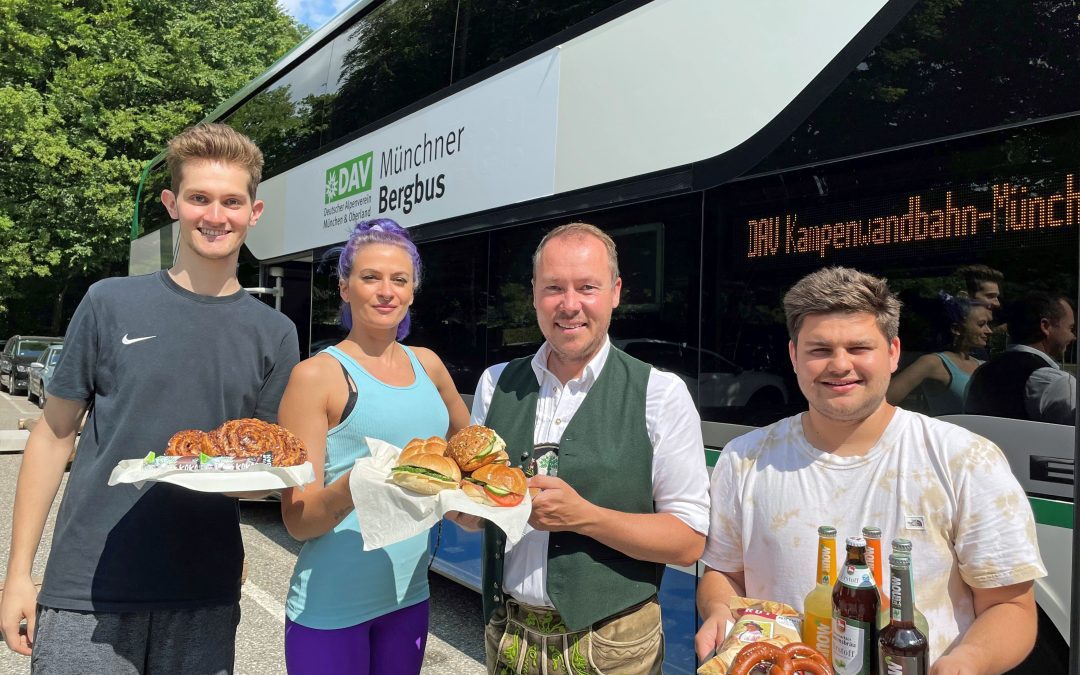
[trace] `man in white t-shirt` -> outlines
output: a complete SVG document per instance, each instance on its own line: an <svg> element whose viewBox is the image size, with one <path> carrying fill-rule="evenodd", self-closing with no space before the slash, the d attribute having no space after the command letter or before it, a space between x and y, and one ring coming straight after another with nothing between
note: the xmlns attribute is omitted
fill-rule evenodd
<svg viewBox="0 0 1080 675"><path fill-rule="evenodd" d="M687 388L678 376L652 368L612 346L607 334L612 312L619 304L621 285L614 241L595 226L575 222L552 230L541 242L534 257L533 302L544 343L535 355L488 368L480 380L473 403L473 422L493 427L506 441L511 463L535 472L528 485L542 491L533 498L529 527L522 539L512 546L491 526L485 531L483 585L487 666L490 673L598 672L643 675L660 674L663 658L663 636L657 595L665 564L690 565L701 555L708 526L708 483L699 418ZM468 516L457 516L458 522L469 527Z"/></svg>
<svg viewBox="0 0 1080 675"><path fill-rule="evenodd" d="M815 583L816 527L834 525L841 538L858 535L863 526L880 526L885 544L898 537L912 540L915 602L929 622L931 675L999 674L1019 663L1033 647L1037 620L1032 581L1047 574L1039 555L1032 512L1001 451L990 442L958 427L889 405L884 396L900 356L898 329L900 304L882 279L840 267L818 270L797 283L784 298L790 357L809 410L734 440L727 445L713 471L711 529L702 560L707 567L698 589L698 608L704 620L695 643L701 657L723 640L729 599L736 595L784 602L802 611L802 600Z"/></svg>

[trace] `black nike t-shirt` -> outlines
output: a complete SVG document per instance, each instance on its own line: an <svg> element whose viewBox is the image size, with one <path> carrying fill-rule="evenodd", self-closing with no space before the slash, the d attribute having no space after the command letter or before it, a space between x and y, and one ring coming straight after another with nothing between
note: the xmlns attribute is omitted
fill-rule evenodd
<svg viewBox="0 0 1080 675"><path fill-rule="evenodd" d="M273 422L281 396L299 354L295 327L288 318L241 291L226 297L201 296L181 288L163 271L151 275L103 280L93 285L80 304L67 331L63 354L47 390L50 397L93 402L61 503L39 603L52 608L117 612L197 607L239 601L243 551L236 500L223 496L196 492L168 484L107 486L108 476L119 461L163 450L172 434L183 429L209 430L228 420L255 416Z"/></svg>

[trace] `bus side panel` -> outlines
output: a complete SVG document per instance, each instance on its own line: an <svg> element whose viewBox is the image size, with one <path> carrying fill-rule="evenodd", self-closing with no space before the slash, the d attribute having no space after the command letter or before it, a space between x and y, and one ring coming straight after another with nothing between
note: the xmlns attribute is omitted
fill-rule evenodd
<svg viewBox="0 0 1080 675"><path fill-rule="evenodd" d="M470 532L447 520L443 520L441 526L441 536L438 527L432 529L430 537L430 547L434 554L432 569L441 575L479 592L481 583L481 565L480 558L482 532Z"/></svg>
<svg viewBox="0 0 1080 675"><path fill-rule="evenodd" d="M664 673L692 675L697 669L694 641L696 630L696 574L692 568L677 568L669 566L664 575L659 596L662 612L665 641L665 658L663 668Z"/></svg>
<svg viewBox="0 0 1080 675"><path fill-rule="evenodd" d="M1035 591L1037 604L1057 628L1063 639L1068 643L1070 635L1070 606L1073 529L1038 523L1036 527L1040 553L1047 570L1047 576L1035 581Z"/></svg>

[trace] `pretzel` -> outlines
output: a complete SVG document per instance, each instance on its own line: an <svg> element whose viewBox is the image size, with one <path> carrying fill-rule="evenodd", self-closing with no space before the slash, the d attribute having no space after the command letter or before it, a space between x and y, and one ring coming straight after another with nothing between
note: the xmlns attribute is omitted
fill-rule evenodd
<svg viewBox="0 0 1080 675"><path fill-rule="evenodd" d="M759 665L766 664L770 666L768 671L769 675L795 675L800 672L806 675L833 675L832 668L820 653L805 643L791 643L782 647L766 642L756 642L743 647L735 658L729 671L729 675L748 675Z"/></svg>
<svg viewBox="0 0 1080 675"><path fill-rule="evenodd" d="M831 666L821 653L806 643L797 642L785 645L782 651L786 661L783 667L783 675L794 675L801 672L805 675L832 675L833 671ZM772 675L777 675L775 671L776 666L774 665Z"/></svg>

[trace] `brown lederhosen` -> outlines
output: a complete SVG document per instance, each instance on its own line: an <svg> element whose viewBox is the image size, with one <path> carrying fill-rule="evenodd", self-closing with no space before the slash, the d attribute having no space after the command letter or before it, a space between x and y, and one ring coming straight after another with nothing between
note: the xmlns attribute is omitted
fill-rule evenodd
<svg viewBox="0 0 1080 675"><path fill-rule="evenodd" d="M486 666L490 675L660 675L664 653L664 644L658 600L654 597L580 631L569 631L555 609L527 605L512 599L495 611L485 630Z"/></svg>

